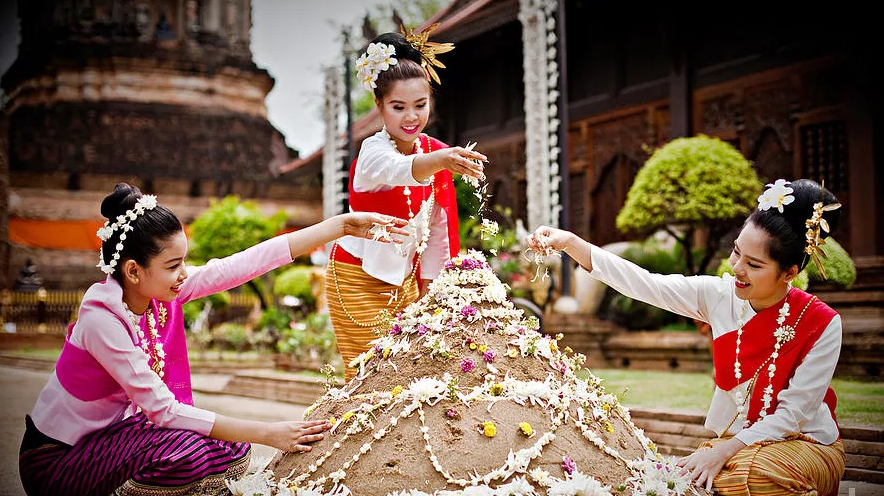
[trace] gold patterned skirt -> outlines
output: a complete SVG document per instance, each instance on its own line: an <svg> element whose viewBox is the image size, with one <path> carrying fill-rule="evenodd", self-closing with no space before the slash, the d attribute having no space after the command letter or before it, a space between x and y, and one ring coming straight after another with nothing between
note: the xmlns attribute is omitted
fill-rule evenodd
<svg viewBox="0 0 884 496"><path fill-rule="evenodd" d="M755 443L740 450L727 462L714 480L713 487L716 494L738 496L834 496L838 494L839 483L844 473L846 460L843 444L840 439L830 445L824 445L806 436L798 435L785 440ZM702 443L698 449L710 448L728 438L718 438Z"/></svg>
<svg viewBox="0 0 884 496"><path fill-rule="evenodd" d="M378 318L385 309L393 316L420 297L415 277L408 278L402 287L393 285L377 279L365 273L361 266L339 261L330 261L325 280L330 318L335 334L338 347L344 362L347 382L356 375L357 370L349 365L352 360L369 349L368 343L377 337Z"/></svg>

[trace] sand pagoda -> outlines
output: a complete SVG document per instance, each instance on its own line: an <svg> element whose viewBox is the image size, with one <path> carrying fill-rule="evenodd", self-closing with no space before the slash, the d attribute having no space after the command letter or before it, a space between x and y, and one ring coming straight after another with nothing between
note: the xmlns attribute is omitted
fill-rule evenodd
<svg viewBox="0 0 884 496"><path fill-rule="evenodd" d="M332 388L305 412L305 419L331 419L334 427L323 440L314 444L311 453L278 453L266 470L230 486L234 494L357 495L361 496L410 495L527 495L684 494L691 489L657 453L654 445L630 420L629 411L601 387L600 380L582 368L584 357L559 348L558 339L539 333L536 318L527 319L507 298L507 287L496 277L481 253L473 252L450 261L441 275L433 282L427 295L393 319L389 331L373 342L373 348L353 361L359 375L342 388Z"/></svg>

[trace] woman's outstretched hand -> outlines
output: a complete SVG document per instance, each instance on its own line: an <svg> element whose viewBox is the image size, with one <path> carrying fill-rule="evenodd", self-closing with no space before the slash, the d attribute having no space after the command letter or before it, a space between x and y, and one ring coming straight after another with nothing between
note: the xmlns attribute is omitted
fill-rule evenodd
<svg viewBox="0 0 884 496"><path fill-rule="evenodd" d="M400 218L371 212L354 212L343 215L343 234L388 243L402 244L402 237L406 237L410 234L403 228L408 222ZM391 236L395 234L399 236Z"/></svg>
<svg viewBox="0 0 884 496"><path fill-rule="evenodd" d="M541 226L526 237L526 241L529 247L537 253L545 255L550 255L552 251L561 251L566 250L571 242L576 237L573 233L563 230L547 226Z"/></svg>
<svg viewBox="0 0 884 496"><path fill-rule="evenodd" d="M487 157L480 153L464 147L450 147L435 151L427 155L434 155L439 165L455 174L470 176L480 180L484 180L484 167L483 162L487 162Z"/></svg>
<svg viewBox="0 0 884 496"><path fill-rule="evenodd" d="M312 449L309 444L324 438L324 432L332 428L332 424L325 420L318 421L290 421L276 422L269 424L268 440L267 444L282 451L291 452L306 452Z"/></svg>

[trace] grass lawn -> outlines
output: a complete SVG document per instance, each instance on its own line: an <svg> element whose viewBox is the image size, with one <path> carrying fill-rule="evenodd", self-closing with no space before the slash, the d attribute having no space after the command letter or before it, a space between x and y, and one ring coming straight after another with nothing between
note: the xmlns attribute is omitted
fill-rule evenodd
<svg viewBox="0 0 884 496"><path fill-rule="evenodd" d="M700 413L705 413L710 403L714 388L710 373L698 373L617 369L594 369L593 373L602 379L606 389L620 398L623 404L631 408L641 408ZM832 385L838 397L837 413L840 425L884 427L884 383L834 378ZM20 349L16 353L39 357L56 358L61 350ZM258 359L261 355L254 352L241 354L231 351L225 351L221 353L222 360ZM191 354L191 360L218 360L217 351L207 351L202 356L198 350ZM302 371L303 376L323 378L322 374L312 371Z"/></svg>
<svg viewBox="0 0 884 496"><path fill-rule="evenodd" d="M592 372L604 380L603 384L609 392L616 394L626 406L631 407L705 413L711 400L714 387L710 373L690 373L612 369L597 369ZM839 399L836 411L840 425L862 425L880 428L884 427L884 383L834 378L831 384Z"/></svg>

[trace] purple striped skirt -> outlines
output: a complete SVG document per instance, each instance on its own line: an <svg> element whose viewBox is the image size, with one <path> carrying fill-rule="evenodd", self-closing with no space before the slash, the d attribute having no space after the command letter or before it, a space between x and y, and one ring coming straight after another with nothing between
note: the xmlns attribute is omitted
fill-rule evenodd
<svg viewBox="0 0 884 496"><path fill-rule="evenodd" d="M215 440L192 431L162 428L148 421L143 412L86 436L72 447L42 435L35 427L30 418L26 418L26 431L19 457L20 476L26 492L29 496L42 495L136 495L167 496L228 494L223 480L239 478L247 470L250 458L250 444Z"/></svg>

